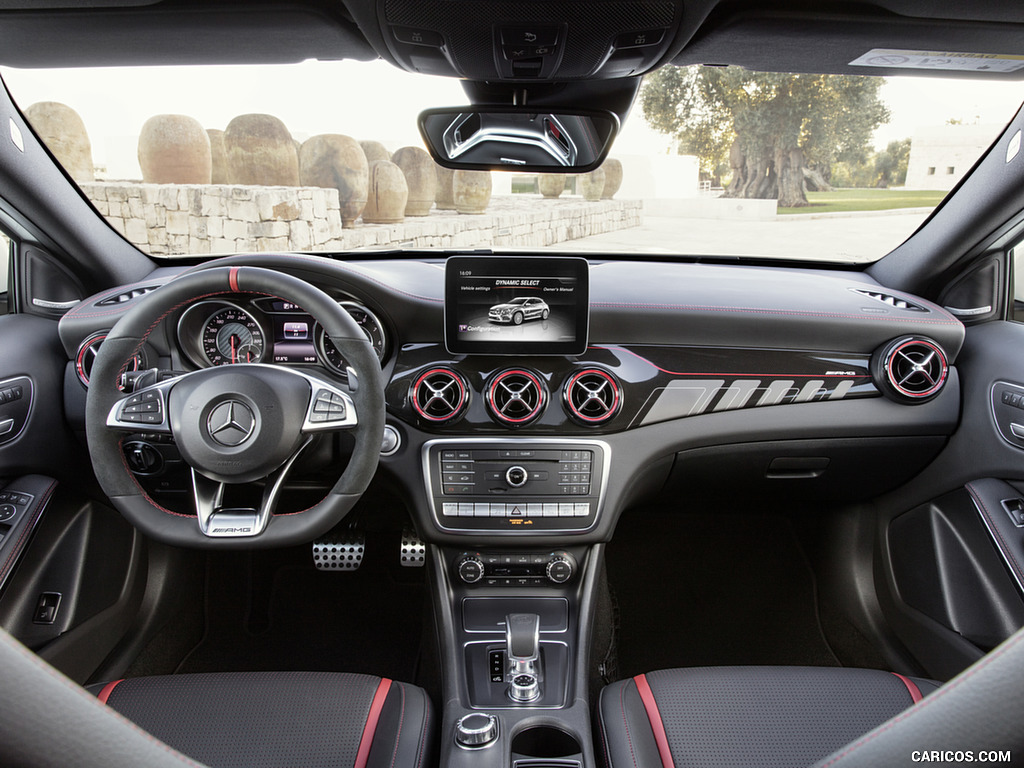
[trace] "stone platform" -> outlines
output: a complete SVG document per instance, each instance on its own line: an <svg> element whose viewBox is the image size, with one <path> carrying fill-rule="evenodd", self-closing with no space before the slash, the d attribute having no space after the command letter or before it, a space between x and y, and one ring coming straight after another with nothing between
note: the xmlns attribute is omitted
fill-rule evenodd
<svg viewBox="0 0 1024 768"><path fill-rule="evenodd" d="M159 185L118 182L82 183L82 189L116 230L141 249L153 255L205 254L276 251L342 251L360 248L517 248L542 247L638 226L642 223L642 203L638 200L605 200L590 203L574 195L551 200L535 195L494 196L485 214L467 215L433 209L427 217L407 217L403 223L382 225L357 222L353 228L343 229L337 190L314 187L273 187L197 185Z"/></svg>

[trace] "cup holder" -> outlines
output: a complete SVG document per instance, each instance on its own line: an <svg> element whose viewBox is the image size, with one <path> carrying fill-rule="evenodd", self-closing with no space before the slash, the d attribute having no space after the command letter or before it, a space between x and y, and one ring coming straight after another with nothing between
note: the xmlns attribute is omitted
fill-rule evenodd
<svg viewBox="0 0 1024 768"><path fill-rule="evenodd" d="M514 757L551 759L552 758L579 758L582 751L579 741L571 734L558 728L550 726L534 726L520 732L512 739L511 748Z"/></svg>

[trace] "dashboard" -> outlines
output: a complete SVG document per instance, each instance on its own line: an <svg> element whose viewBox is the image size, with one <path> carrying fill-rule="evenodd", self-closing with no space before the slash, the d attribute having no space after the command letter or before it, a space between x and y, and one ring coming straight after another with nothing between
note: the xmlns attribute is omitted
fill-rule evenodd
<svg viewBox="0 0 1024 768"><path fill-rule="evenodd" d="M927 464L957 427L960 389L954 362L964 339L964 326L940 307L917 297L885 290L860 273L844 271L526 256L460 256L437 262L412 253L406 258L348 262L302 255L234 256L195 267L248 264L287 271L317 285L345 307L370 339L384 371L387 420L392 442L380 456L380 481L401 491L426 534L436 542L481 541L507 535L531 535L537 542L606 541L623 510L646 494L669 488L692 494L716 482L762 489L768 495L839 493L862 499L896 486ZM276 297L227 293L201 298L173 312L149 338L132 367L179 371L238 363L259 363L308 368L346 385L347 364L312 315ZM84 423L83 349L99 342L124 311L184 269L155 272L151 280L96 295L66 314L59 327L69 360L64 406L72 423ZM132 466L141 484L172 497L173 445L153 444L161 460ZM316 486L316 469L344 461L345 445L334 436L308 461L306 486Z"/></svg>

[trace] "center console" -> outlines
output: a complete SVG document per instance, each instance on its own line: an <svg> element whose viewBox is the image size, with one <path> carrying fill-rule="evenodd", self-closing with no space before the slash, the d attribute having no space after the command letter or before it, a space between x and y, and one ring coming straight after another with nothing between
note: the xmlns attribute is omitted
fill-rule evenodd
<svg viewBox="0 0 1024 768"><path fill-rule="evenodd" d="M503 547L471 549L433 547L430 557L436 582L435 611L442 637L446 684L443 765L509 767L536 759L557 757L564 768L594 767L586 686L593 604L602 545L578 545L555 549Z"/></svg>
<svg viewBox="0 0 1024 768"><path fill-rule="evenodd" d="M595 767L587 684L594 600L603 546L579 541L601 521L611 465L611 447L602 439L529 436L448 436L425 440L418 452L430 522L445 544L431 546L434 613L441 641L445 696L442 756L443 765L504 768L544 763L566 768ZM451 257L446 261L445 346L453 356L576 356L588 349L589 275L586 260L560 257L528 258ZM523 430L537 420L547 389L526 370L494 375L482 398L494 421L508 429ZM460 377L451 376L433 383L420 406L429 422L433 400L444 400L448 387L456 387L460 409L471 399ZM460 410L448 419L457 425Z"/></svg>

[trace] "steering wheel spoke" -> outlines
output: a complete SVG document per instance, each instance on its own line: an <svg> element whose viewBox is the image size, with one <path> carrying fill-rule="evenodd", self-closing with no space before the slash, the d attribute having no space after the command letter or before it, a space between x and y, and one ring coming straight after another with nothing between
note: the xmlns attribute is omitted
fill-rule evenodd
<svg viewBox="0 0 1024 768"><path fill-rule="evenodd" d="M208 478L195 469L191 469L193 492L198 523L201 533L210 538L232 538L257 536L264 530L275 512L287 477L302 452L314 440L310 435L285 464L268 476L259 509L223 507L224 494L229 484Z"/></svg>
<svg viewBox="0 0 1024 768"><path fill-rule="evenodd" d="M116 401L107 415L106 426L111 429L126 431L171 434L168 405L168 396L177 379L171 379L144 388Z"/></svg>
<svg viewBox="0 0 1024 768"><path fill-rule="evenodd" d="M310 433L348 429L354 428L358 423L356 408L351 396L345 391L315 377L301 374L310 381L311 394L302 428L303 433Z"/></svg>

